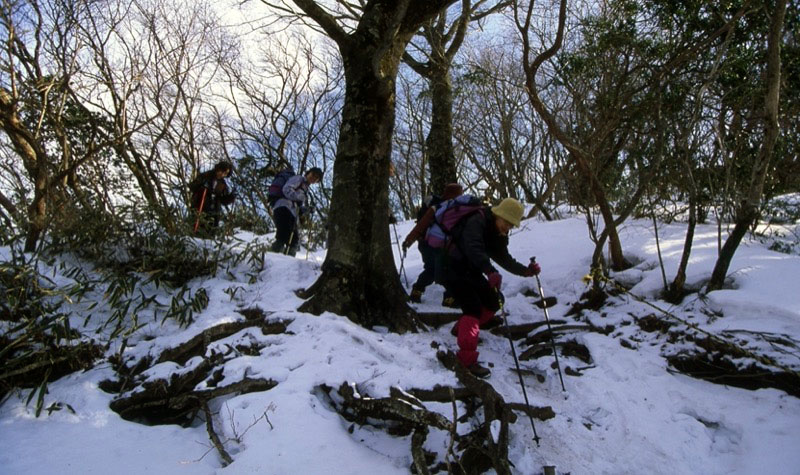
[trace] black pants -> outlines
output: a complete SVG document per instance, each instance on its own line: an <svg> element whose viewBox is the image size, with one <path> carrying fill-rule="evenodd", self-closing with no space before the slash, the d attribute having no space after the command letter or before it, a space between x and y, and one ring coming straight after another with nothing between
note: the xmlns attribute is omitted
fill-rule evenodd
<svg viewBox="0 0 800 475"><path fill-rule="evenodd" d="M461 307L464 314L479 318L484 308L494 311L499 310L500 306L498 295L494 289L490 288L487 280L482 273L462 260L449 260L445 276L445 287Z"/></svg>
<svg viewBox="0 0 800 475"><path fill-rule="evenodd" d="M287 207L280 207L274 210L274 221L276 225L276 238L271 249L275 252L283 253L288 245L289 252L292 256L298 247L299 239L299 235L296 231L296 218Z"/></svg>
<svg viewBox="0 0 800 475"><path fill-rule="evenodd" d="M435 269L436 265L436 261L438 258L436 249L430 247L425 241L421 241L418 246L423 262L423 270L419 275L413 287L421 291L424 291L426 287L433 283L435 281L436 273Z"/></svg>
<svg viewBox="0 0 800 475"><path fill-rule="evenodd" d="M439 248L433 248L424 241L421 241L418 246L423 260L423 270L418 276L416 281L412 286L422 292L431 284L435 282L443 285L445 277L444 272L444 251ZM444 298L452 297L450 293L445 287Z"/></svg>

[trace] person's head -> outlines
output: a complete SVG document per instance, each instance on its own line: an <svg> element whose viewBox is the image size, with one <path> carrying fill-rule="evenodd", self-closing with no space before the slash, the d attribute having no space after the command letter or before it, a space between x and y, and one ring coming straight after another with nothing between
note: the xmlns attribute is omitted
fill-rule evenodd
<svg viewBox="0 0 800 475"><path fill-rule="evenodd" d="M227 161L219 161L214 167L214 171L218 179L223 178L229 175L233 168L231 162Z"/></svg>
<svg viewBox="0 0 800 475"><path fill-rule="evenodd" d="M321 181L323 177L323 172L320 168L316 167L312 167L305 173L305 177L309 184L313 184L317 183Z"/></svg>
<svg viewBox="0 0 800 475"><path fill-rule="evenodd" d="M495 218L495 225L502 235L507 235L511 228L519 226L524 212L524 207L520 202L513 198L505 198L497 205L491 208L491 210Z"/></svg>
<svg viewBox="0 0 800 475"><path fill-rule="evenodd" d="M450 183L445 186L442 196L442 200L447 200L455 198L463 194L463 189L461 185L457 183Z"/></svg>

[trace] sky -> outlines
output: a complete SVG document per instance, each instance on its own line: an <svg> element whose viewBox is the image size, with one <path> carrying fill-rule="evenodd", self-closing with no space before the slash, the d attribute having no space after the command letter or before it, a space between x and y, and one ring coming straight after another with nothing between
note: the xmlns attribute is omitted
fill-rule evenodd
<svg viewBox="0 0 800 475"><path fill-rule="evenodd" d="M576 370L581 376L564 375L564 392L551 355L520 361L531 405L552 407L556 417L545 421L535 420L540 446L535 445L529 420L521 415L511 427L509 457L515 474L541 473L544 465L553 465L560 474L800 474L800 399L774 388L750 390L708 382L678 373L668 365L666 357L691 348L686 341L670 342L663 333L644 331L635 321L651 314L665 318L652 304L709 332L798 371L800 367L800 256L769 251L770 242L746 238L733 258L727 289L706 294L691 293L679 306L657 300L662 281L652 222L631 220L620 228L624 253L636 266L613 277L631 287L631 293L611 298L602 309L567 316L567 312L587 288L581 278L587 273L593 248L583 216L568 216L555 221L525 220L510 238L510 253L523 263L535 255L542 268L541 281L545 295L558 297L558 304L548 310L550 320L614 328L607 334L575 330L564 334L589 349L591 363L560 354L560 368ZM129 362L156 355L214 325L244 319L238 310L259 306L271 320L290 320L287 333L267 336L248 328L209 346L219 351L257 342L262 347L257 355L228 351L220 386L248 377L270 378L278 384L268 391L229 396L212 401L215 426L234 462L226 467L211 445L204 424L150 426L125 420L108 408L115 395L100 390L99 383L116 375L108 362L100 359L92 369L71 374L50 384L44 406L63 409L35 416L34 404L25 404L30 390L14 391L0 406L0 474L406 474L411 464L410 437L393 437L378 427L353 425L340 416L319 388L322 384L335 388L346 382L366 396L386 397L391 386L407 389L461 384L437 359L435 346L456 351L450 323L400 335L381 329L367 330L335 314L310 315L296 311L301 302L293 290L310 286L319 275L325 251L290 257L268 253L264 267L252 280L246 262L219 276L190 282L193 288L205 287L210 303L187 329L170 322L151 321L129 338L123 357ZM493 371L488 381L509 402L524 402L507 337L482 330L479 360ZM508 324L543 322L544 314L525 293L537 288L535 279L517 277L502 271ZM716 225L699 225L688 271L688 285L699 287L709 277L717 254ZM673 278L684 242L685 224L659 224L658 234L667 278ZM181 364L167 360L145 371L149 381L196 367L201 356ZM410 287L423 265L415 247L402 260L395 245L396 263L404 269ZM441 311L442 288L433 284L424 295L420 311ZM425 447L442 455L449 441L448 434L432 429ZM102 302L90 315L87 332L101 324L106 307ZM424 403L427 408L452 419L451 404ZM414 224L403 221L396 226L401 241ZM47 269L56 281L69 282L56 265ZM243 242L271 239L241 231ZM119 340L109 340L108 356L121 350ZM476 420L458 424L459 433L470 431ZM526 349L523 340L514 340L517 356ZM82 314L74 325L84 325Z"/></svg>

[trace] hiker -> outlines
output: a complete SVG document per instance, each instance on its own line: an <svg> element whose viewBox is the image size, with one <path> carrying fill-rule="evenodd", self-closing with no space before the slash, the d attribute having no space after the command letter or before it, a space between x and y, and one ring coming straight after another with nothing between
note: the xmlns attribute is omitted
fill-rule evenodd
<svg viewBox="0 0 800 475"><path fill-rule="evenodd" d="M297 221L308 212L306 205L308 190L310 185L320 182L324 176L321 168L313 167L302 175L295 175L287 179L285 183L280 189L280 194L272 203L273 217L276 227L276 238L271 247L271 251L292 256L296 254L299 244L299 233L297 229Z"/></svg>
<svg viewBox="0 0 800 475"><path fill-rule="evenodd" d="M402 245L404 252L416 241L423 261L423 270L413 285L409 298L410 302L420 303L426 288L434 282L441 283L443 279L442 270L442 249L431 247L424 238L429 227L433 224L435 212L438 205L443 202L461 195L464 191L459 183L451 183L446 185L441 196L432 195L425 200L422 207L418 210L416 224L405 239ZM455 300L446 288L441 306L457 308Z"/></svg>
<svg viewBox="0 0 800 475"><path fill-rule="evenodd" d="M199 174L188 186L192 193L191 206L198 214L194 229L195 234L201 227L204 232L210 232L217 228L219 224L222 206L230 205L236 199L236 193L230 191L225 179L231 172L233 168L229 161L220 161L212 169Z"/></svg>
<svg viewBox="0 0 800 475"><path fill-rule="evenodd" d="M499 290L502 282L502 276L492 264L492 260L511 274L527 277L537 275L540 271L539 265L533 261L527 266L515 260L508 252L508 233L512 227L519 226L524 210L523 204L512 198L505 198L497 206L479 208L476 212L466 215L452 228L451 241L446 247L448 260L445 273L445 286L460 304L463 313L452 332L457 335L458 348L457 360L474 375L484 378L489 376L490 371L478 363L478 330L503 321L494 314L501 306Z"/></svg>

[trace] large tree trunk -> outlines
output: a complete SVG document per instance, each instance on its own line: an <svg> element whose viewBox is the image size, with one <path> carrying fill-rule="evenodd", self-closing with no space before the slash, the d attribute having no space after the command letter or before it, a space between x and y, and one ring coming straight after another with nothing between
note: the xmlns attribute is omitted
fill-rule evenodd
<svg viewBox="0 0 800 475"><path fill-rule="evenodd" d="M753 165L749 190L737 214L734 228L723 246L713 270L708 286L708 291L721 289L734 254L746 232L758 217L765 182L776 141L779 133L778 116L781 74L781 65L780 50L787 0L777 0L771 17L770 28L767 44L767 66L764 123L764 139L756 161ZM765 2L765 10L769 11L769 2Z"/></svg>
<svg viewBox="0 0 800 475"><path fill-rule="evenodd" d="M388 222L388 186L392 136L395 116L395 82L400 59L413 34L423 23L448 5L453 0L373 1L367 3L355 32L347 34L337 25L335 19L307 0L294 0L305 12L314 18L337 43L343 58L346 82L342 121L334 166L333 187L329 220L329 247L320 278L306 292L310 297L299 310L317 314L328 311L346 316L353 321L368 328L378 325L400 332L416 329L415 312L406 304L406 296L395 267Z"/></svg>
<svg viewBox="0 0 800 475"><path fill-rule="evenodd" d="M333 189L330 212L330 229L329 250L322 268L323 274L310 290L314 296L302 306L301 310L317 314L327 310L343 315L364 326L384 325L400 332L414 327L411 318L412 312L405 302L406 296L395 267L390 238L388 218L388 187L391 140L395 114L394 78L375 78L371 66L373 56L364 53L370 48L377 55L375 45L360 45L357 53L345 57L346 99L342 113L342 122L334 170ZM396 69L398 62L384 66Z"/></svg>

